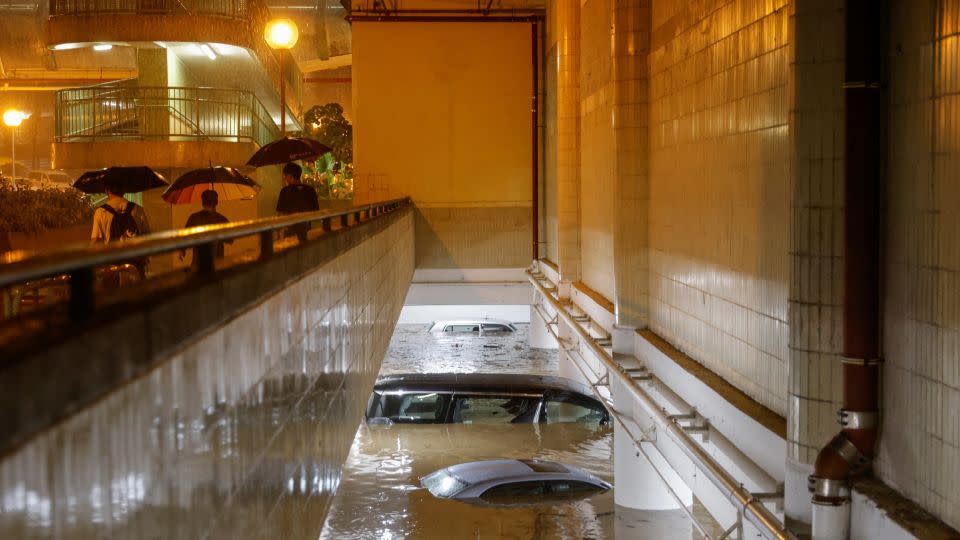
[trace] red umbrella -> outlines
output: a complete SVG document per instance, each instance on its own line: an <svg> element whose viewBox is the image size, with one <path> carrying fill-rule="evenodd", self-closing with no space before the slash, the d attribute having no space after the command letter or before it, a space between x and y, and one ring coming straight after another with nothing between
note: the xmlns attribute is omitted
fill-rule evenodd
<svg viewBox="0 0 960 540"><path fill-rule="evenodd" d="M201 192L208 190L216 191L220 201L233 200L246 200L253 199L261 189L260 185L252 179L233 168L217 166L194 170L185 174L180 177L163 192L162 197L167 203L178 204L201 203Z"/></svg>

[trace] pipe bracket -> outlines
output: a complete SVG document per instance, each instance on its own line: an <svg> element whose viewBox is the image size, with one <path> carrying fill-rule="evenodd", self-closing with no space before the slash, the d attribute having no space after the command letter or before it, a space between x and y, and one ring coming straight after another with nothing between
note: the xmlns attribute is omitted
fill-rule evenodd
<svg viewBox="0 0 960 540"><path fill-rule="evenodd" d="M849 497L850 493L849 487L845 481L823 478L819 478L812 475L808 477L808 491L812 493L816 498L827 499L845 499Z"/></svg>
<svg viewBox="0 0 960 540"><path fill-rule="evenodd" d="M838 423L845 429L851 429L855 430L866 429L873 429L877 428L879 415L876 411L853 411L841 408L838 412Z"/></svg>
<svg viewBox="0 0 960 540"><path fill-rule="evenodd" d="M879 366L883 364L883 358L860 358L848 357L844 356L841 360L842 364L860 366Z"/></svg>

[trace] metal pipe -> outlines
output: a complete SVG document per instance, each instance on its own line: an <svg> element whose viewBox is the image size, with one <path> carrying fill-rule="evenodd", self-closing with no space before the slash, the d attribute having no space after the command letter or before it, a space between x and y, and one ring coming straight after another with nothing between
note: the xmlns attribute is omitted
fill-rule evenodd
<svg viewBox="0 0 960 540"><path fill-rule="evenodd" d="M539 134L538 130L539 116L539 89L538 80L539 74L538 25L536 20L531 23L532 87L532 106L531 110L532 122L532 239L533 243L532 250L532 257L534 261L539 260Z"/></svg>
<svg viewBox="0 0 960 540"><path fill-rule="evenodd" d="M78 244L53 253L31 255L24 252L10 252L0 256L0 286L13 284L61 274L68 274L81 269L124 263L131 260L189 248L213 242L220 242L258 234L281 230L292 226L378 208L387 212L410 205L410 199L405 197L338 211L322 211L287 215L205 227L199 232L188 232L184 230L169 230L133 238L123 243L96 245Z"/></svg>
<svg viewBox="0 0 960 540"><path fill-rule="evenodd" d="M884 1L845 0L845 34L846 56L843 88L845 133L844 148L844 176L845 212L844 216L843 407L840 412L842 430L818 453L809 485L812 492L814 538L846 538L849 525L849 476L868 470L874 456L878 430L880 361L881 205L886 149L886 133L884 77L888 4ZM841 537L836 527L823 525L841 521L846 524Z"/></svg>
<svg viewBox="0 0 960 540"><path fill-rule="evenodd" d="M545 298L553 305L558 314L578 335L581 341L607 368L610 374L619 373L624 385L644 408L657 426L671 438L683 452L739 510L743 511L745 517L758 528L765 538L780 540L796 540L795 536L784 527L777 517L747 490L699 445L678 425L668 418L666 414L638 383L628 376L620 365L616 363L572 317L563 307L528 270L528 279L541 294Z"/></svg>

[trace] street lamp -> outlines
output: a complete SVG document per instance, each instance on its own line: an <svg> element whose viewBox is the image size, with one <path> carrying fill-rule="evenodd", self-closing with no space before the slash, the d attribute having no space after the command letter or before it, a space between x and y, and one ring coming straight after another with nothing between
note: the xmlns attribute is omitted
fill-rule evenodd
<svg viewBox="0 0 960 540"><path fill-rule="evenodd" d="M272 20L268 22L265 28L264 36L267 43L271 48L279 51L280 93L281 119L281 136L285 135L285 113L286 109L285 96L284 55L284 51L290 49L297 43L299 36L299 31L294 21L284 18Z"/></svg>
<svg viewBox="0 0 960 540"><path fill-rule="evenodd" d="M11 163L13 184L17 185L16 178L15 143L15 139L16 129L28 115L20 110L10 109L3 113L3 123L11 128Z"/></svg>

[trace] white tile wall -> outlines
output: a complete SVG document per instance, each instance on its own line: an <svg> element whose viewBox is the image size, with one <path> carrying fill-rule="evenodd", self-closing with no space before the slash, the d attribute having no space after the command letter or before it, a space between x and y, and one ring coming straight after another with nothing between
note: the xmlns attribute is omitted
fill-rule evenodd
<svg viewBox="0 0 960 540"><path fill-rule="evenodd" d="M136 380L40 436L0 462L0 538L316 538L375 377L387 347L413 272L413 218L410 214L186 348L146 376Z"/></svg>
<svg viewBox="0 0 960 540"><path fill-rule="evenodd" d="M650 326L665 338L774 411L785 415L787 383L790 159L788 133L790 53L788 43L787 0L710 0L704 1L660 0L653 2L650 58Z"/></svg>
<svg viewBox="0 0 960 540"><path fill-rule="evenodd" d="M891 19L889 149L890 154L887 201L884 319L883 425L876 468L880 477L954 528L960 529L960 2L945 0L919 0L908 4L894 2Z"/></svg>
<svg viewBox="0 0 960 540"><path fill-rule="evenodd" d="M790 357L788 433L788 456L801 463L812 464L818 452L839 429L836 413L841 406L842 384L843 218L843 152L844 128L842 84L843 76L843 0L830 0L819 2L795 2L790 27L794 53L791 130L794 159L793 175L790 301Z"/></svg>

